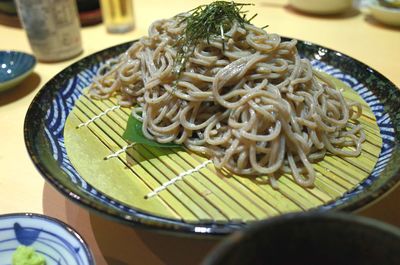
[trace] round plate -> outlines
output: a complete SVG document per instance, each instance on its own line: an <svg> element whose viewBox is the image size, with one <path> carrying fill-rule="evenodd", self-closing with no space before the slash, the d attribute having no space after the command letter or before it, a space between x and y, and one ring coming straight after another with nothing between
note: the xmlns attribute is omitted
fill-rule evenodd
<svg viewBox="0 0 400 265"><path fill-rule="evenodd" d="M205 222L193 224L161 217L143 212L125 204L121 203L87 183L77 172L70 162L65 149L63 131L66 118L85 87L89 85L99 65L108 59L116 56L125 51L132 43L130 42L106 49L89 56L75 63L62 71L47 83L38 93L30 106L25 119L24 132L27 149L35 165L43 176L65 196L85 207L124 223L139 226L160 230L193 234L211 235L228 234L247 225L243 223L234 223L222 224ZM354 189L344 194L341 198L317 208L320 211L339 210L352 211L360 208L373 201L394 186L400 178L400 115L398 111L398 103L400 99L400 90L392 83L379 73L355 59L338 52L307 42L299 41L297 47L302 57L308 58L316 69L323 71L341 80L351 87L368 103L376 118L380 131L383 143L378 161L369 176Z"/></svg>

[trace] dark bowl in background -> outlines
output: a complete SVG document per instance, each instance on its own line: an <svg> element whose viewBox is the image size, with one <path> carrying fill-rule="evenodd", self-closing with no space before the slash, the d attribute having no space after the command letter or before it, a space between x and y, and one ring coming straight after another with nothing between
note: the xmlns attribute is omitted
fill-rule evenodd
<svg viewBox="0 0 400 265"><path fill-rule="evenodd" d="M79 13L79 17L81 25L82 26L88 26L97 24L101 22L102 22L102 17L99 0L76 0L77 6Z"/></svg>
<svg viewBox="0 0 400 265"><path fill-rule="evenodd" d="M251 225L246 229L236 232L221 242L204 260L203 265L244 265L248 264L255 265L263 264L272 265L308 265L313 264L336 265L350 264L355 265L370 265L374 264L396 265L400 264L400 229L372 219L343 213L326 213L308 212L310 213L292 214L284 215Z"/></svg>
<svg viewBox="0 0 400 265"><path fill-rule="evenodd" d="M76 0L77 4L77 5L79 12L83 12L88 11L95 10L100 8L100 5L98 0Z"/></svg>
<svg viewBox="0 0 400 265"><path fill-rule="evenodd" d="M14 1L15 0L0 0L0 12L7 13L5 14L11 15L15 15L17 14L16 5Z"/></svg>

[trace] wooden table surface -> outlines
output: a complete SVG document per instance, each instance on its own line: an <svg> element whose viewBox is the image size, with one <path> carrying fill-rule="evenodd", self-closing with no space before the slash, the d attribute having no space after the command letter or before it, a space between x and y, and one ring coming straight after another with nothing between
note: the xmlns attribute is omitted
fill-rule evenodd
<svg viewBox="0 0 400 265"><path fill-rule="evenodd" d="M148 264L152 265L167 264L198 264L207 253L219 241L200 239L193 239L157 234L149 230L139 230L121 225L90 212L71 202L60 194L42 178L35 168L26 151L23 134L23 123L27 108L40 87L65 67L87 55L113 45L136 39L145 34L150 23L156 19L169 17L209 1L147 0L136 0L134 4L136 26L135 30L124 34L108 34L103 24L81 28L84 51L79 57L59 63L38 63L33 74L13 90L0 94L0 214L19 212L30 212L41 213L61 219L76 229L87 240L98 264ZM351 10L340 16L323 17L304 15L290 8L284 0L252 1L255 5L249 9L259 14L252 23L259 26L269 25L268 30L286 36L310 41L339 51L359 60L377 70L400 87L400 29L382 26L370 17L367 10ZM396 188L378 201L357 213L390 223L400 227L400 213L398 206L400 199L400 188ZM0 20L0 50L14 49L32 53L24 29L10 26L4 21Z"/></svg>

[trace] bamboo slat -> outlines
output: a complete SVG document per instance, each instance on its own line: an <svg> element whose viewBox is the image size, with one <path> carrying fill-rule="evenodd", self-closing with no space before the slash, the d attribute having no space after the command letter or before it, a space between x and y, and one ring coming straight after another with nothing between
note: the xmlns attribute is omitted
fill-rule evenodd
<svg viewBox="0 0 400 265"><path fill-rule="evenodd" d="M86 126L75 128L80 124L117 105L115 98L100 101L92 100L83 94L68 117L64 132L66 146L68 155L75 168L82 177L95 187L109 196L138 210L155 215L192 223L214 222L218 223L249 222L288 212L303 211L326 204L340 197L346 192L353 189L372 172L381 150L382 140L374 115L365 102L353 91L345 88L344 93L346 98L360 102L363 109L363 115L359 120L366 135L366 140L363 144L362 153L359 157L340 157L328 155L321 161L313 165L317 175L314 187L309 189L298 186L290 174L285 174L278 179L279 190L272 188L266 176L254 178L239 176L215 169L213 164L209 163L198 171L186 176L150 199L144 196L182 173L192 169L207 161L205 157L188 151L183 148L158 148L140 145L134 145L114 158L103 159L129 145L122 137L130 113L130 109L122 108L111 111Z"/></svg>

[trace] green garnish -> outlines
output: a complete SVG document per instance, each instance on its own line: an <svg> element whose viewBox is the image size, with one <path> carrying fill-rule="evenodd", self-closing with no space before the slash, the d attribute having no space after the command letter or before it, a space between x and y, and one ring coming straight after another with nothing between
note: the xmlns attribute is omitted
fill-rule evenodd
<svg viewBox="0 0 400 265"><path fill-rule="evenodd" d="M257 14L248 19L246 16L247 11L243 11L242 8L253 4L238 3L223 1L216 1L208 5L201 5L189 11L190 15L186 17L182 17L180 23L186 22L186 27L183 36L178 40L177 49L178 50L175 63L175 73L179 76L183 69L188 58L193 52L194 49L199 42L206 39L209 42L211 38L219 36L223 39L223 49L225 46L225 32L230 29L235 22L239 23L239 25L244 26L244 24L250 24L251 21Z"/></svg>
<svg viewBox="0 0 400 265"><path fill-rule="evenodd" d="M131 115L129 115L129 116L126 128L122 137L126 140L137 144L143 144L149 146L156 147L169 148L176 147L180 147L182 146L174 143L159 143L155 141L151 140L147 138L143 135L142 128L143 124L137 119Z"/></svg>
<svg viewBox="0 0 400 265"><path fill-rule="evenodd" d="M36 250L32 247L22 245L17 247L16 251L13 253L12 258L12 264L15 265L45 265L46 261L43 255L35 251Z"/></svg>

